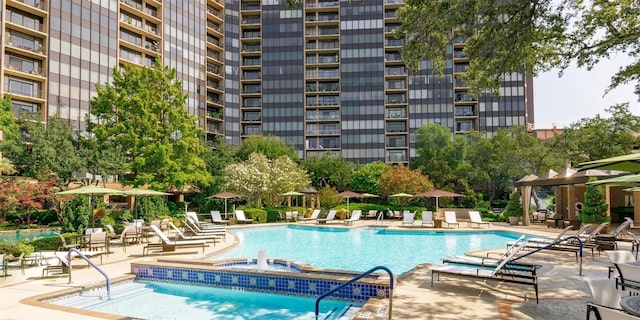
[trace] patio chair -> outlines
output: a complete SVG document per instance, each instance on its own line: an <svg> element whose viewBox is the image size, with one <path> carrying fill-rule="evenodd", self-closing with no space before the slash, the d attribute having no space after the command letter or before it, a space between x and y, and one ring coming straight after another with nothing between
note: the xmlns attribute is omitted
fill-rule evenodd
<svg viewBox="0 0 640 320"><path fill-rule="evenodd" d="M296 221L298 216L298 212L296 211L290 212L292 211L288 211L286 212L285 213L285 221L291 222L295 222Z"/></svg>
<svg viewBox="0 0 640 320"><path fill-rule="evenodd" d="M4 258L4 254L0 254L0 270L2 270L4 278L6 279L7 277L7 266Z"/></svg>
<svg viewBox="0 0 640 320"><path fill-rule="evenodd" d="M222 219L220 211L216 210L211 210L213 211L210 211L212 219L212 222L215 224L221 224L225 225L229 223L229 220L226 220Z"/></svg>
<svg viewBox="0 0 640 320"><path fill-rule="evenodd" d="M469 214L471 222L470 223L472 227L475 223L479 229L481 225L487 225L489 229L490 227L490 222L488 222L482 221L481 216L479 211L469 211Z"/></svg>
<svg viewBox="0 0 640 320"><path fill-rule="evenodd" d="M632 237L631 243L632 241L632 248L631 253L635 252L636 261L638 258L638 251L640 248L640 240L633 232L629 231L626 233Z"/></svg>
<svg viewBox="0 0 640 320"><path fill-rule="evenodd" d="M90 234L89 235L89 241L87 245L88 250L91 251L96 250L96 251L104 249L107 253L108 251L108 246L109 242L107 239L107 233L105 232L95 232Z"/></svg>
<svg viewBox="0 0 640 320"><path fill-rule="evenodd" d="M77 243L73 243L69 244L66 242L66 240L62 234L58 233L57 235L59 239L59 244L57 250L58 251L66 251L71 248L77 248L81 245Z"/></svg>
<svg viewBox="0 0 640 320"><path fill-rule="evenodd" d="M377 215L378 211L376 210L369 210L366 216L364 217L367 219L372 218L376 219L377 217Z"/></svg>
<svg viewBox="0 0 640 320"><path fill-rule="evenodd" d="M321 211L320 209L315 209L312 213L310 217L308 218L303 217L299 218L299 222L313 221L317 220L319 215Z"/></svg>
<svg viewBox="0 0 640 320"><path fill-rule="evenodd" d="M132 226L125 226L125 227L119 236L115 239L109 240L109 245L114 244L120 245L123 248L123 252L126 252L126 248L127 244L134 243L139 241L139 234L136 227Z"/></svg>
<svg viewBox="0 0 640 320"><path fill-rule="evenodd" d="M601 306L621 310L620 302L621 298L612 280L604 278L585 278L584 280L591 295L591 302L587 304L587 310L586 319L589 320L592 311L595 312L595 306Z"/></svg>
<svg viewBox="0 0 640 320"><path fill-rule="evenodd" d="M163 252L171 251L175 251L176 248L191 247L201 247L203 254L206 246L206 241L202 240L172 240L168 238L166 234L160 230L157 226L152 225L151 228L154 233L159 237L161 241L160 245L158 244L147 244L143 249L143 257L151 248L161 248Z"/></svg>
<svg viewBox="0 0 640 320"><path fill-rule="evenodd" d="M425 224L429 224L433 227L435 227L435 225L433 219L433 212L431 211L422 211L421 224L422 228L423 226L424 228Z"/></svg>
<svg viewBox="0 0 640 320"><path fill-rule="evenodd" d="M613 271L617 269L615 264L624 263L629 263L636 262L637 259L634 257L633 253L627 250L604 250L607 255L610 263L608 267L608 278L611 278Z"/></svg>
<svg viewBox="0 0 640 320"><path fill-rule="evenodd" d="M518 252L524 248L525 242L522 242L517 246L493 269L458 266L448 264L434 265L430 267L432 273L431 282L431 286L433 287L434 278L438 277L438 281L441 275L448 275L456 277L471 278L479 280L488 280L533 286L535 291L536 301L538 304L538 285L537 276L504 267L515 257Z"/></svg>
<svg viewBox="0 0 640 320"><path fill-rule="evenodd" d="M614 263L614 264L618 271L619 275L615 281L615 287L618 289L619 285L624 292L628 288L636 290L640 290L640 266L627 263Z"/></svg>
<svg viewBox="0 0 640 320"><path fill-rule="evenodd" d="M337 210L330 210L327 215L326 218L320 218L315 221L319 224L325 224L330 221L334 221Z"/></svg>
<svg viewBox="0 0 640 320"><path fill-rule="evenodd" d="M215 246L217 244L216 243L221 237L217 235L213 234L203 235L192 235L188 236L186 235L176 226L173 223L169 222L169 227L173 229L177 234L179 239L186 240L203 240L207 241L210 240L212 241Z"/></svg>
<svg viewBox="0 0 640 320"><path fill-rule="evenodd" d="M242 223L246 224L249 223L249 224L253 222L253 219L247 219L243 210L235 210L236 219L238 223Z"/></svg>
<svg viewBox="0 0 640 320"><path fill-rule="evenodd" d="M597 314L599 320L637 320L638 317L630 314L623 311L595 305L591 305L592 310Z"/></svg>
<svg viewBox="0 0 640 320"><path fill-rule="evenodd" d="M445 211L444 213L445 217L444 221L442 222L447 224L447 227L450 227L452 225L456 225L459 229L459 224L457 221L456 217L456 213L453 211Z"/></svg>
<svg viewBox="0 0 640 320"><path fill-rule="evenodd" d="M25 274L24 269L25 269L24 262L24 258L25 254L23 251L18 257L16 260L8 261L6 261L6 257L3 259L5 259L4 263L5 273L5 278L9 268L18 268L20 269L22 274L24 275Z"/></svg>
<svg viewBox="0 0 640 320"><path fill-rule="evenodd" d="M402 222L402 226L404 226L406 224L410 225L412 228L415 220L415 213L408 212L404 214Z"/></svg>
<svg viewBox="0 0 640 320"><path fill-rule="evenodd" d="M347 225L351 225L355 222L360 220L361 216L361 210L353 210L353 211L350 218L346 220L344 220L344 224Z"/></svg>

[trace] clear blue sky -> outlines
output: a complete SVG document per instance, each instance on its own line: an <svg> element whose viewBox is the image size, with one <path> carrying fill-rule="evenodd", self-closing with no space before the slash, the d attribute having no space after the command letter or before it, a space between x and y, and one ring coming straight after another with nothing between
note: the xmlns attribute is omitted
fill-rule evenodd
<svg viewBox="0 0 640 320"><path fill-rule="evenodd" d="M605 95L605 91L610 82L611 76L618 70L621 65L626 65L629 61L627 57L615 57L615 58L601 62L590 71L573 67L566 70L562 77L558 77L558 70L541 74L534 79L534 93L535 127L539 129L551 128L554 122L560 129L582 118L590 118L598 114L603 116L607 115L605 109L617 103L630 102L629 110L640 117L640 102L638 102L638 96L634 94L633 83L621 86Z"/></svg>

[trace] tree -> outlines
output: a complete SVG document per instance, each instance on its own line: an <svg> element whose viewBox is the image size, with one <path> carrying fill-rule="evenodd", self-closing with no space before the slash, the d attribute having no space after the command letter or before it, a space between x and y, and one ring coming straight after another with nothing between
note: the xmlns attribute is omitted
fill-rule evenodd
<svg viewBox="0 0 640 320"><path fill-rule="evenodd" d="M416 168L429 175L430 181L440 188L450 188L456 183L457 175L457 171L463 173L467 171L466 164L467 144L466 137L462 135L452 136L451 130L438 124L425 124L416 131L416 150L417 156L412 165Z"/></svg>
<svg viewBox="0 0 640 320"><path fill-rule="evenodd" d="M311 175L312 184L318 188L322 188L326 186L334 186L340 189L344 189L351 181L351 176L354 170L355 165L351 162L347 161L340 155L336 155L328 153L316 156L311 156L301 162L302 164Z"/></svg>
<svg viewBox="0 0 640 320"><path fill-rule="evenodd" d="M3 144L3 153L12 160L17 169L25 176L43 180L57 179L65 184L75 178L75 174L84 165L74 144L73 133L71 127L56 116L52 116L46 124L36 120L23 121L20 125L20 130L23 134L10 135Z"/></svg>
<svg viewBox="0 0 640 320"><path fill-rule="evenodd" d="M606 216L606 213L608 206L605 196L604 187L587 184L586 187L584 204L582 210L578 215L579 220L583 223L602 223L610 220L610 217ZM596 181L597 179L592 177L588 181Z"/></svg>
<svg viewBox="0 0 640 320"><path fill-rule="evenodd" d="M111 140L98 141L94 135L88 135L84 133L78 133L76 137L78 153L84 162L82 170L94 174L102 175L103 177L114 176L122 176L126 173L125 162L125 154L120 150L120 146L116 144ZM88 118L86 122L89 128L93 126ZM105 178L102 183L106 182Z"/></svg>
<svg viewBox="0 0 640 320"><path fill-rule="evenodd" d="M632 114L629 110L629 105L625 103L616 105L604 110L611 115L608 117L603 117L599 114L592 118L584 118L572 124L562 132L564 133L556 137L555 145L557 150L563 154L572 164L576 165L582 162L591 161L631 153L636 146L640 145L640 137L635 136L637 132L640 132L640 117Z"/></svg>
<svg viewBox="0 0 640 320"><path fill-rule="evenodd" d="M373 162L368 164L360 166L353 172L351 180L351 189L362 192L369 193L378 194L379 192L378 185L381 175L385 172L392 169L391 166L382 162Z"/></svg>
<svg viewBox="0 0 640 320"><path fill-rule="evenodd" d="M227 179L225 187L229 190L244 195L249 202L253 201L256 205L260 205L263 201L267 206L275 206L282 202L284 198L279 194L294 190L298 190L310 184L310 181L306 171L286 156L282 156L274 160L270 160L264 155L260 153L254 153L250 155L248 160L227 166L225 173Z"/></svg>
<svg viewBox="0 0 640 320"><path fill-rule="evenodd" d="M521 217L523 214L521 202L521 197L520 192L516 191L515 191L510 194L509 201L507 202L507 206L504 211L504 215L508 217Z"/></svg>
<svg viewBox="0 0 640 320"><path fill-rule="evenodd" d="M176 79L176 71L157 62L154 66L141 68L125 65L122 70L114 69L112 83L97 87L97 94L90 102L92 108L91 113L97 120L95 124L87 127L88 131L96 136L98 145L116 146L116 150L109 150L120 152L126 156L124 163L128 174L120 178L122 183L137 186L149 183L155 189L181 188L188 183L209 183L211 178L206 169L206 165L201 157L205 149L200 137L205 133L196 126L197 118L185 110L187 96L183 91L181 82ZM109 140L113 145L106 144Z"/></svg>
<svg viewBox="0 0 640 320"><path fill-rule="evenodd" d="M267 158L272 160L282 156L286 156L295 161L297 161L298 157L295 147L289 146L277 136L270 136L255 135L245 138L236 151L235 156L238 160L243 161L247 160L252 153L258 152L264 154Z"/></svg>
<svg viewBox="0 0 640 320"><path fill-rule="evenodd" d="M404 193L415 194L432 190L434 188L432 183L422 173L420 169L411 170L407 167L402 165L397 165L382 173L378 182L378 190L381 196L388 196L395 193Z"/></svg>
<svg viewBox="0 0 640 320"><path fill-rule="evenodd" d="M20 181L16 182L10 181L4 181L0 182L0 209L3 213L3 217L10 211L15 211L22 224L31 225L31 214L36 210L42 209L47 201L52 198L51 188L54 184L53 180L45 182L32 182Z"/></svg>
<svg viewBox="0 0 640 320"><path fill-rule="evenodd" d="M423 58L431 59L435 70L444 70L448 45L454 41L467 42L463 52L469 57L469 65L464 76L476 93L482 90L498 88L503 75L518 72L534 75L555 68L566 69L573 61L580 67L592 68L600 59L607 58L614 53L625 53L633 59L631 64L621 67L612 78L609 90L619 85L640 79L640 8L634 0L585 2L577 0L551 1L529 0L497 1L449 0L414 0L399 9L397 14L402 26L396 31L399 36L408 35L408 42L402 50L403 56L410 68L418 69ZM636 93L640 95L640 82L636 86Z"/></svg>
<svg viewBox="0 0 640 320"><path fill-rule="evenodd" d="M11 134L17 132L18 128L16 121L14 112L12 110L12 105L10 97L7 95L2 95L0 98L0 130L4 135Z"/></svg>

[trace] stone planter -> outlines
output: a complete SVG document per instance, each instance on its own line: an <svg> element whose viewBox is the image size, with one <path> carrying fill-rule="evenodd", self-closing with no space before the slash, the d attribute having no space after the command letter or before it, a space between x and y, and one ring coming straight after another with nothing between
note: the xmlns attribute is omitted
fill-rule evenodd
<svg viewBox="0 0 640 320"><path fill-rule="evenodd" d="M519 223L519 221L520 217L516 216L508 216L508 221L510 225L515 225L516 227Z"/></svg>

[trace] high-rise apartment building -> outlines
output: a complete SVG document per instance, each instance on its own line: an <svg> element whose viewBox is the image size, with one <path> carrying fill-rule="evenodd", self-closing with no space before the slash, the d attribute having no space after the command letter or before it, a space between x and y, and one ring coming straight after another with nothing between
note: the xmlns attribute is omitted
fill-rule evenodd
<svg viewBox="0 0 640 320"><path fill-rule="evenodd" d="M421 72L410 72L402 62L400 50L405 40L396 38L393 31L400 26L394 12L403 5L403 0L342 1L334 0L306 0L300 9L288 9L282 0L195 0L173 1L149 0L0 0L2 41L1 86L11 96L16 113L24 112L67 119L74 128L84 129L90 98L96 93L95 85L110 82L114 68L126 64L141 66L153 64L156 59L175 69L188 95L188 111L197 116L208 140L219 138L230 144L239 144L242 139L255 134L276 135L297 148L301 157L328 152L339 154L354 162L384 161L391 163L408 163L415 155L414 142L415 130L427 123L438 123L451 129L452 133L479 131L492 135L498 128L533 123L532 80L520 74L505 74L500 97L484 94L474 100L460 77L469 62L462 50L465 39L458 38L448 47L450 55L443 74L434 73L428 60L423 61Z"/></svg>

